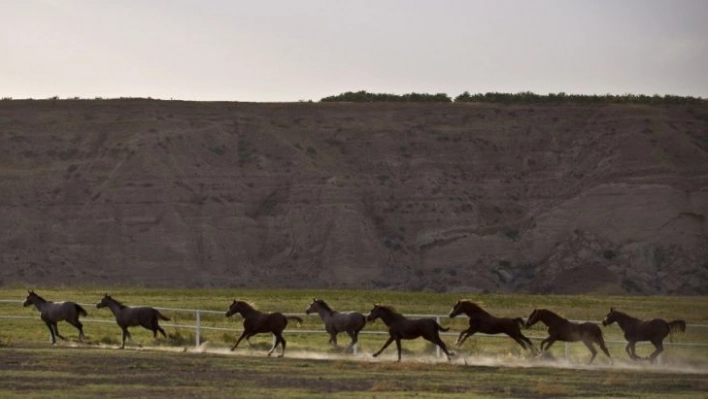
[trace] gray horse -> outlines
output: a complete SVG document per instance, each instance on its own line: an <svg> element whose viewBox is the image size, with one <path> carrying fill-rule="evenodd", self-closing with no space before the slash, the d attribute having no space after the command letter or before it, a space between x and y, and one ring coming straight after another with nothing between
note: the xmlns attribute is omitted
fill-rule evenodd
<svg viewBox="0 0 708 399"><path fill-rule="evenodd" d="M122 344L120 348L124 349L126 337L131 338L128 327L137 326L141 326L153 332L153 338L156 339L158 330L166 339L166 332L158 325L158 320L162 320L169 321L170 319L161 314L159 311L151 307L129 307L114 299L106 293L101 301L95 306L98 308L108 307L116 318L116 322L120 327L122 331Z"/></svg>
<svg viewBox="0 0 708 399"><path fill-rule="evenodd" d="M366 319L363 314L356 312L341 313L333 310L328 306L324 300L320 299L313 299L313 301L307 309L305 314L317 313L325 324L325 329L330 335L329 343L337 349L337 335L341 332L345 332L351 337L351 343L342 352L346 352L352 348L357 342L359 333L364 327L366 323Z"/></svg>
<svg viewBox="0 0 708 399"><path fill-rule="evenodd" d="M66 321L79 330L79 340L82 341L84 337L83 326L79 319L80 316L87 316L87 312L79 305L73 302L68 302L55 303L44 299L33 291L28 291L28 295L26 299L23 303L23 307L27 307L33 304L40 312L41 320L45 322L51 333L52 344L56 344L56 337L65 340L63 336L58 333L57 323L60 321Z"/></svg>

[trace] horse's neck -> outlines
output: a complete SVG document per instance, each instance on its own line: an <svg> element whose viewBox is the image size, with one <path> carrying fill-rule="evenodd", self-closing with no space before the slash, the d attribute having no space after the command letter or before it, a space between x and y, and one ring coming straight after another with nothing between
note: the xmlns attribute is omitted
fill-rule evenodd
<svg viewBox="0 0 708 399"><path fill-rule="evenodd" d="M641 320L637 318L635 318L624 313L618 312L617 315L616 320L618 324L623 330L637 324L641 322Z"/></svg>
<svg viewBox="0 0 708 399"><path fill-rule="evenodd" d="M118 303L114 301L108 301L107 305L108 307L114 315L114 316L118 316L120 314L121 310L128 308L127 307Z"/></svg>
<svg viewBox="0 0 708 399"><path fill-rule="evenodd" d="M38 296L35 296L31 298L30 302L40 311L42 311L46 306L49 302Z"/></svg>
<svg viewBox="0 0 708 399"><path fill-rule="evenodd" d="M481 308L472 304L468 303L469 304L463 305L463 311L466 315L470 317L475 316L489 316L489 313L484 310Z"/></svg>
<svg viewBox="0 0 708 399"><path fill-rule="evenodd" d="M548 326L552 324L557 324L555 323L562 322L568 323L570 322L566 319L550 311L546 310L542 312L541 311L541 315L539 319L545 324Z"/></svg>
<svg viewBox="0 0 708 399"><path fill-rule="evenodd" d="M325 321L331 318L335 313L332 309L328 309L322 306L318 306L317 308L317 312L320 317L323 321Z"/></svg>
<svg viewBox="0 0 708 399"><path fill-rule="evenodd" d="M240 312L243 318L248 318L252 316L261 314L263 313L250 306L246 304L242 308Z"/></svg>
<svg viewBox="0 0 708 399"><path fill-rule="evenodd" d="M394 322L398 320L402 320L407 319L403 315L390 310L384 310L386 311L382 312L380 317L386 325L389 325Z"/></svg>

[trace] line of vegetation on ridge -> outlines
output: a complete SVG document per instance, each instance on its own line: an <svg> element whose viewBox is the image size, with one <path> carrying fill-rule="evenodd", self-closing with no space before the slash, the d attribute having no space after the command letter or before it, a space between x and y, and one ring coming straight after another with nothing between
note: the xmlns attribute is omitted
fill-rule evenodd
<svg viewBox="0 0 708 399"><path fill-rule="evenodd" d="M319 102L387 102L458 103L473 102L478 103L527 104L531 103L546 104L572 103L581 104L638 104L661 105L692 104L706 104L708 100L700 97L669 95L646 95L626 94L620 95L606 94L602 95L568 94L563 92L544 94L537 94L529 91L516 93L508 93L492 92L471 94L466 91L453 99L445 93L439 93L433 94L412 92L407 94L372 93L365 91L350 92L322 98Z"/></svg>

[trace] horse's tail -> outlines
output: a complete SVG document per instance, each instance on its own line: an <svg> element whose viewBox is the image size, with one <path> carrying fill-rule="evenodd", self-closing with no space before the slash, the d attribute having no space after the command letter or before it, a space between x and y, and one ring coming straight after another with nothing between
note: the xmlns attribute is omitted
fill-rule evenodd
<svg viewBox="0 0 708 399"><path fill-rule="evenodd" d="M287 321L288 320L292 320L297 322L299 327L303 322L303 319L297 316L286 316Z"/></svg>
<svg viewBox="0 0 708 399"><path fill-rule="evenodd" d="M512 320L521 328L523 328L525 324L525 322L523 318L519 317L515 318Z"/></svg>
<svg viewBox="0 0 708 399"><path fill-rule="evenodd" d="M436 326L439 331L446 332L450 330L450 328L445 328L441 326L441 325L436 322Z"/></svg>
<svg viewBox="0 0 708 399"><path fill-rule="evenodd" d="M81 306L77 304L74 304L77 312L78 312L80 316L88 316L88 314L85 309Z"/></svg>
<svg viewBox="0 0 708 399"><path fill-rule="evenodd" d="M172 320L170 318L165 316L159 312L159 311L155 309L155 312L156 316L161 320L168 321Z"/></svg>
<svg viewBox="0 0 708 399"><path fill-rule="evenodd" d="M668 323L670 336L671 335L685 332L686 330L686 324L684 320L675 320Z"/></svg>

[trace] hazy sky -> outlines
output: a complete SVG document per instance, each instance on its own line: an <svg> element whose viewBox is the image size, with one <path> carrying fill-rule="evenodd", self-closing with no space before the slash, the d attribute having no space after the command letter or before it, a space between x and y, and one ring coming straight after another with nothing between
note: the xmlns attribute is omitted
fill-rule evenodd
<svg viewBox="0 0 708 399"><path fill-rule="evenodd" d="M276 101L318 100L324 96L360 90L401 94L411 92L446 93L453 97L463 92L558 92L590 94L672 94L708 97L708 0L427 0L374 0L368 1L308 0L193 0L0 0L0 97L24 98L71 97L145 97L192 100Z"/></svg>

